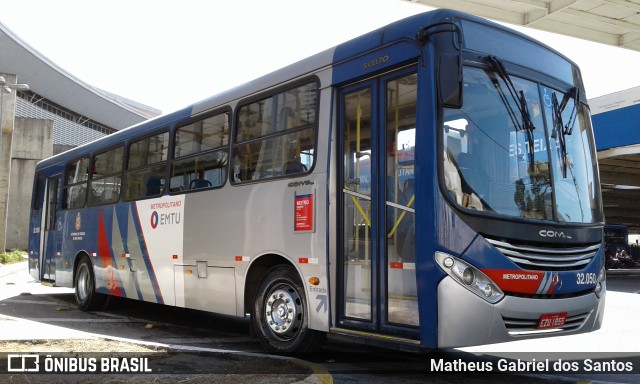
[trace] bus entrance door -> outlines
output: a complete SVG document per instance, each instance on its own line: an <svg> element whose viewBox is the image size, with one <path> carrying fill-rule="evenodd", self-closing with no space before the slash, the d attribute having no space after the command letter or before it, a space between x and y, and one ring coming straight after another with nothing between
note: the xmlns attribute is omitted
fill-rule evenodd
<svg viewBox="0 0 640 384"><path fill-rule="evenodd" d="M60 175L47 178L44 210L44 231L41 232L40 269L40 279L45 280L55 280L56 268L56 256L61 250L61 241L62 223L58 218L58 208L60 189Z"/></svg>
<svg viewBox="0 0 640 384"><path fill-rule="evenodd" d="M415 72L408 69L342 89L340 96L340 169L339 242L338 281L340 286L338 301L338 322L341 327L368 331L375 333L398 334L412 338L416 337L419 323L416 285L414 220L413 155L415 149L417 78Z"/></svg>

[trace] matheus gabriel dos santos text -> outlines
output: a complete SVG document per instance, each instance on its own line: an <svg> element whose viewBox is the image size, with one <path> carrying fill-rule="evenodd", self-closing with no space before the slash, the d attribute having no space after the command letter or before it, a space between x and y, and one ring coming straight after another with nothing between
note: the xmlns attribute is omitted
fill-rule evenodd
<svg viewBox="0 0 640 384"><path fill-rule="evenodd" d="M430 372L490 372L529 373L533 372L544 373L565 373L569 372L580 373L590 372L595 373L634 373L634 362L621 359L588 359L567 361L560 359L556 360L548 359L515 360L507 359L500 359L496 361L472 361L461 359L441 359L433 358L430 363Z"/></svg>

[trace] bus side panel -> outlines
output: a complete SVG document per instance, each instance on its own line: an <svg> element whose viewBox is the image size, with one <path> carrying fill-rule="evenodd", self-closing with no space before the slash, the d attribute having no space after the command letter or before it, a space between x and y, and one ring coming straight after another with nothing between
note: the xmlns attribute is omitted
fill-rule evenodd
<svg viewBox="0 0 640 384"><path fill-rule="evenodd" d="M63 212L60 221L66 223L62 235L62 256L57 261L56 285L73 287L73 269L77 257L84 255L89 256L94 267L96 290L100 293L164 304L175 304L173 277L174 256L181 255L182 241L182 196L146 200L139 202L125 203Z"/></svg>
<svg viewBox="0 0 640 384"><path fill-rule="evenodd" d="M184 247L184 258L180 267L176 267L176 288L178 305L211 311L221 313L233 313L241 317L251 308L244 308L245 282L251 263L265 255L277 255L290 262L299 272L306 289L311 328L328 330L328 281L326 273L326 227L324 215L326 200L325 173L313 173L293 179L276 180L248 185L236 186L186 195L185 204ZM218 274L218 278L228 279L227 273L229 268L235 271L234 284L215 284L206 282L210 274ZM310 277L317 277L321 280L319 286L311 286L308 281ZM296 220L296 206L305 205L304 218L300 209ZM200 270L202 283L194 282Z"/></svg>
<svg viewBox="0 0 640 384"><path fill-rule="evenodd" d="M117 228L121 242L119 248L128 260L132 283L135 288L137 298L144 301L162 303L162 295L158 288L158 284L153 270L148 268L150 266L148 253L142 233L139 214L135 203L130 203L119 207L117 214ZM114 243L114 254L118 254L115 249L117 247ZM114 234L116 229L114 226Z"/></svg>
<svg viewBox="0 0 640 384"><path fill-rule="evenodd" d="M245 292L246 278L253 262L265 256L280 257L288 261L298 270L306 292L310 329L329 331L330 302L329 293L326 208L328 203L326 180L330 128L331 88L323 88L320 99L319 126L315 164L312 173L294 178L262 181L245 185L232 185L228 183L222 188L184 195L184 252L182 258L175 268L176 305L222 313L243 316L252 309L244 307L245 295L254 292ZM331 72L326 70L316 73L323 85L331 80ZM320 282L316 287L308 282L311 277L317 277ZM229 279L229 270L234 270L234 280ZM220 282L209 282L212 275Z"/></svg>
<svg viewBox="0 0 640 384"><path fill-rule="evenodd" d="M119 288L122 284L115 281L120 278L117 273L113 271L113 264L111 252L108 246L111 236L111 231L107 232L105 228L110 228L113 206L90 208L76 210L67 210L62 212L59 222L62 230L62 250L61 255L57 261L56 285L70 287L74 285L74 268L78 258L84 255L89 256L94 267L94 272L96 280L96 290L101 293L120 296ZM108 268L110 278L105 277ZM105 224L105 216L110 220Z"/></svg>
<svg viewBox="0 0 640 384"><path fill-rule="evenodd" d="M145 270L148 274L148 280L151 284L156 295L157 302L176 306L176 287L174 281L174 265L179 265L184 262L183 245L183 239L185 218L185 195L177 195L139 201L132 208L137 219L136 221L139 245L142 253L142 261L137 261L137 270ZM136 248L136 243L130 239L127 243ZM145 290L151 288L146 283Z"/></svg>
<svg viewBox="0 0 640 384"><path fill-rule="evenodd" d="M141 228L140 219L135 203L127 203L109 207L100 208L97 214L98 221L97 236L94 243L98 250L93 258L100 292L113 295L157 303L163 303L163 296L148 257L148 250L144 241L144 234Z"/></svg>
<svg viewBox="0 0 640 384"><path fill-rule="evenodd" d="M190 264L174 265L176 293L176 305L178 306L235 316L237 312L236 297L236 284L234 268L208 267L209 262L205 260L200 260Z"/></svg>

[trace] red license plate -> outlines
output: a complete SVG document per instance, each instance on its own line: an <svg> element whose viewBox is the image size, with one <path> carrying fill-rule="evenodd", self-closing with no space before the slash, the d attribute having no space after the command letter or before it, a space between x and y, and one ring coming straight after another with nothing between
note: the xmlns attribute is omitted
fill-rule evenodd
<svg viewBox="0 0 640 384"><path fill-rule="evenodd" d="M538 324L538 329L545 329L556 328L564 326L567 316L566 311L561 313L542 314L540 318Z"/></svg>

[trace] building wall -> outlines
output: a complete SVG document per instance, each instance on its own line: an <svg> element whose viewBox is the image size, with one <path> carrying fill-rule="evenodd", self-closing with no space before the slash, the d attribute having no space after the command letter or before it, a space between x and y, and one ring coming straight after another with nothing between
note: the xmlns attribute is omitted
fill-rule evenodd
<svg viewBox="0 0 640 384"><path fill-rule="evenodd" d="M38 107L19 97L15 98L15 92L4 96L3 130L2 153L0 153L0 250L9 249L28 249L28 233L31 208L32 187L36 164L41 160L68 149L90 142L104 136L105 133L97 131ZM5 75L6 82L15 82L15 76Z"/></svg>
<svg viewBox="0 0 640 384"><path fill-rule="evenodd" d="M22 117L51 120L54 122L53 141L54 145L63 145L75 147L95 140L104 136L106 134L76 123L68 119L66 119L51 112L38 107L21 98L16 98L15 117Z"/></svg>
<svg viewBox="0 0 640 384"><path fill-rule="evenodd" d="M54 154L54 146L60 152L92 141L104 136L105 133L94 130L39 107L22 98L16 97L15 91L2 94L2 102L0 106L2 141L0 148L0 251L7 249L27 249L28 241L28 228L30 215L33 178L37 162ZM18 78L14 75L0 73L8 83L16 83Z"/></svg>
<svg viewBox="0 0 640 384"><path fill-rule="evenodd" d="M6 249L28 249L29 220L31 213L31 196L36 164L43 159L53 155L53 133L54 121L46 120L16 117L14 127L12 142L11 176L10 181L9 202L7 212L8 220L6 234Z"/></svg>

